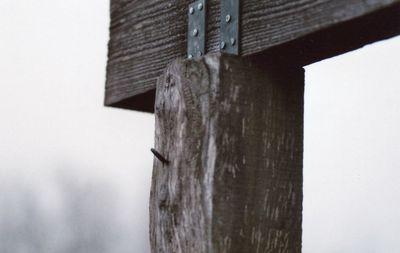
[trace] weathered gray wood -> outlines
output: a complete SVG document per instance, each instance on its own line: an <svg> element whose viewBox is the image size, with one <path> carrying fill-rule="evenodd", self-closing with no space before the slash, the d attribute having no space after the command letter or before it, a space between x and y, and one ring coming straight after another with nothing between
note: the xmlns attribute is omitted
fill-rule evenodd
<svg viewBox="0 0 400 253"><path fill-rule="evenodd" d="M266 54L267 58L291 58L291 62L297 61L300 66L348 51L374 41L396 35L400 33L399 12L400 0L247 0L242 2L241 44L242 55L246 56L261 53ZM111 18L108 66L105 103L113 106L153 112L155 80L161 74L165 66L176 58L184 58L186 52L187 6L193 0L148 0L144 1L132 0L111 0ZM219 0L209 0L207 40L206 48L208 53L218 51L219 39Z"/></svg>
<svg viewBox="0 0 400 253"><path fill-rule="evenodd" d="M301 252L303 124L304 72L302 68L286 66L282 68L275 65L257 65L239 58L214 54L200 59L179 60L170 65L158 82L156 97L156 121L155 148L171 162L166 165L155 158L152 182L150 209L150 233L152 253L171 252L178 253L285 252L290 253Z"/></svg>

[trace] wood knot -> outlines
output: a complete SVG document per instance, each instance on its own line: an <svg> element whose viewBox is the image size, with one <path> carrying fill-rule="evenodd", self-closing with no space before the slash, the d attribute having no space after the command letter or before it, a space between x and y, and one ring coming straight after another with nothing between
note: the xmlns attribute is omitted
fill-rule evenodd
<svg viewBox="0 0 400 253"><path fill-rule="evenodd" d="M171 79L171 74L168 73L166 76L165 83L165 87L168 88L169 88Z"/></svg>
<svg viewBox="0 0 400 253"><path fill-rule="evenodd" d="M175 81L173 77L169 72L166 76L165 81L165 88L167 88L175 86Z"/></svg>

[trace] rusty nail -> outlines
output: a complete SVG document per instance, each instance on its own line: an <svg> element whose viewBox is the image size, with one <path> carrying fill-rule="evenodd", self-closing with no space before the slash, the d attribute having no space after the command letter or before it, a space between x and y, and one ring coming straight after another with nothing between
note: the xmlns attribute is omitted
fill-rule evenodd
<svg viewBox="0 0 400 253"><path fill-rule="evenodd" d="M165 158L157 151L154 149L152 148L150 149L151 151L157 159L159 159L163 164L167 164L167 166L170 162Z"/></svg>

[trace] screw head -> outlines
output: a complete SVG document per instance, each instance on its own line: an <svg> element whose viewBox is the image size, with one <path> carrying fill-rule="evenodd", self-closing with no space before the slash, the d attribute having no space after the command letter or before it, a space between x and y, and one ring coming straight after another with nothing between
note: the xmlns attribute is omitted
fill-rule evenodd
<svg viewBox="0 0 400 253"><path fill-rule="evenodd" d="M188 56L189 59L193 58L193 56L194 55L190 54Z"/></svg>
<svg viewBox="0 0 400 253"><path fill-rule="evenodd" d="M232 46L234 46L236 42L235 38L231 38L230 41Z"/></svg>
<svg viewBox="0 0 400 253"><path fill-rule="evenodd" d="M197 36L199 31L197 30L199 29L194 29L193 32L193 36Z"/></svg>
<svg viewBox="0 0 400 253"><path fill-rule="evenodd" d="M226 46L225 42L223 40L220 45L221 49L224 49Z"/></svg>
<svg viewBox="0 0 400 253"><path fill-rule="evenodd" d="M231 21L231 15L228 14L228 16L227 14L225 20L227 24L228 23Z"/></svg>
<svg viewBox="0 0 400 253"><path fill-rule="evenodd" d="M202 10L203 9L203 5L204 4L200 3L198 5L198 10Z"/></svg>
<svg viewBox="0 0 400 253"><path fill-rule="evenodd" d="M195 10L193 7L190 7L189 12L190 14L194 14Z"/></svg>

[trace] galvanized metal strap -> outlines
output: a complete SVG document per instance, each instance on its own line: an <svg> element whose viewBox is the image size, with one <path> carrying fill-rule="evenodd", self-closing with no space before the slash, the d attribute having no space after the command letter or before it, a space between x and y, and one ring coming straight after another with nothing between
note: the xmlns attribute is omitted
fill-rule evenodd
<svg viewBox="0 0 400 253"><path fill-rule="evenodd" d="M220 46L221 52L237 55L239 54L240 36L239 38L240 10L240 4L239 0L221 0L221 11L220 34Z"/></svg>
<svg viewBox="0 0 400 253"><path fill-rule="evenodd" d="M220 51L229 54L239 55L240 45L239 27L240 25L240 0L221 0L220 42ZM206 0L199 0L189 5L188 14L188 35L187 40L188 44L187 49L187 54L188 58L205 55L206 31L206 10L207 12Z"/></svg>
<svg viewBox="0 0 400 253"><path fill-rule="evenodd" d="M188 16L189 14L188 21L188 35L187 42L188 40L187 53L189 59L196 56L202 56L205 52L205 47L206 25L206 0L199 0L189 5Z"/></svg>

